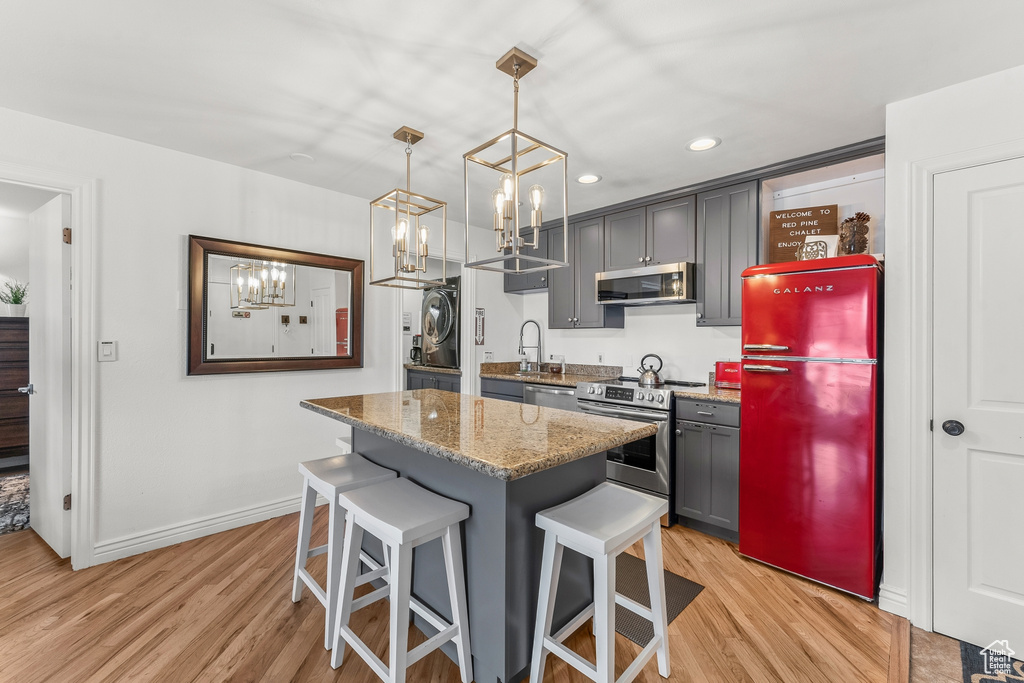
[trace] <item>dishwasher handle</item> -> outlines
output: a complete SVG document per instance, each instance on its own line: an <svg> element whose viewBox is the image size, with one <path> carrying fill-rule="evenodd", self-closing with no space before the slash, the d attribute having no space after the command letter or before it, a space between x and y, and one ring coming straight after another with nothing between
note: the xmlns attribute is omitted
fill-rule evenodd
<svg viewBox="0 0 1024 683"><path fill-rule="evenodd" d="M561 389L544 387L540 387L532 385L526 385L523 391L550 395L571 396L575 395L575 389Z"/></svg>

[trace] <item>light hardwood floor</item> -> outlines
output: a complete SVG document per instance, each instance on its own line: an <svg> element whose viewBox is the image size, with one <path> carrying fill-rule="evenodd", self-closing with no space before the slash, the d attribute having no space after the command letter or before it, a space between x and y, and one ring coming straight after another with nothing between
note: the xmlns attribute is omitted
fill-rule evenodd
<svg viewBox="0 0 1024 683"><path fill-rule="evenodd" d="M378 679L358 657L350 656L338 671L331 670L323 645L323 609L306 590L299 604L289 601L298 515L294 514L77 572L55 557L32 530L0 536L0 681L26 683L37 681L343 681L347 683L372 683ZM670 626L672 681L787 681L893 681L905 676L906 622L865 602L741 558L734 545L676 526L663 533L666 567L707 587ZM356 613L352 625L382 658L388 649L386 601ZM409 681L436 683L458 682L457 667L438 651L411 667ZM571 683L585 678L550 656L544 682ZM619 635L616 656L619 673L641 649ZM594 653L587 626L567 643L592 661ZM324 508L318 508L313 541L321 544L326 535ZM652 660L636 680L645 683L662 681ZM313 575L323 581L325 556L311 560ZM414 627L411 646L425 639Z"/></svg>

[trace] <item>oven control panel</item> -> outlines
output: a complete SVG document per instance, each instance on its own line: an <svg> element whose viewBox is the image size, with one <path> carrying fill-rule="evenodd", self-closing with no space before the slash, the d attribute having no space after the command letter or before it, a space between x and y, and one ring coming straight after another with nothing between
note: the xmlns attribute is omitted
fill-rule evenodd
<svg viewBox="0 0 1024 683"><path fill-rule="evenodd" d="M625 385L582 382L577 385L576 394L579 399L621 405L627 405L664 410L669 410L673 393L669 389L640 387L634 383Z"/></svg>
<svg viewBox="0 0 1024 683"><path fill-rule="evenodd" d="M617 400L630 402L634 401L635 390L631 388L608 386L605 390L605 397L610 400Z"/></svg>

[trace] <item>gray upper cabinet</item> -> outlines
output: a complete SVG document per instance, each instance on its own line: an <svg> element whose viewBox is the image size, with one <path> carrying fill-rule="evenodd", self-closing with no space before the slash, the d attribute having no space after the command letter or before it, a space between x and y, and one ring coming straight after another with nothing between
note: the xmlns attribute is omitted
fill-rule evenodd
<svg viewBox="0 0 1024 683"><path fill-rule="evenodd" d="M534 273L522 274L515 274L505 273L504 290L507 293L525 293L533 291L546 289L548 285L548 280L551 271L539 271ZM522 247L521 254L543 258L548 258L548 247L550 230L540 230L537 247ZM533 234L532 229L521 233L525 239L532 241ZM508 259L505 266L511 268L515 266L513 259ZM527 266L538 265L521 262L521 266Z"/></svg>
<svg viewBox="0 0 1024 683"><path fill-rule="evenodd" d="M622 328L624 324L624 314L621 306L602 306L596 302L596 274L605 270L605 226L603 216L570 225L568 244L571 266L550 271L548 292L549 308L549 329L600 328L606 327ZM562 258L562 237L560 229L550 230L549 253L552 258Z"/></svg>
<svg viewBox="0 0 1024 683"><path fill-rule="evenodd" d="M696 205L695 196L691 195L605 216L606 230L605 257L605 270L629 269L643 266L694 260L695 241Z"/></svg>
<svg viewBox="0 0 1024 683"><path fill-rule="evenodd" d="M677 199L663 202L646 207L646 261L647 265L693 261L695 252L696 196L691 195Z"/></svg>
<svg viewBox="0 0 1024 683"><path fill-rule="evenodd" d="M634 268L645 265L647 256L646 239L646 210L643 207L605 216L606 230L605 255L606 270L616 270Z"/></svg>
<svg viewBox="0 0 1024 683"><path fill-rule="evenodd" d="M696 257L695 283L697 300L697 326L737 326L741 324L741 272L757 262L758 211L758 180L697 194Z"/></svg>

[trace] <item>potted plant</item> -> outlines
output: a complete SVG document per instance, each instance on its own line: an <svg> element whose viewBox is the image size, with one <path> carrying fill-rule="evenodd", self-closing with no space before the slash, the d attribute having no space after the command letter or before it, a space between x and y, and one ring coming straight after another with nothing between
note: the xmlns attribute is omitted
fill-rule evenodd
<svg viewBox="0 0 1024 683"><path fill-rule="evenodd" d="M0 292L0 302L6 304L9 316L16 317L24 317L27 305L27 297L28 285L20 283L16 280L7 280Z"/></svg>

